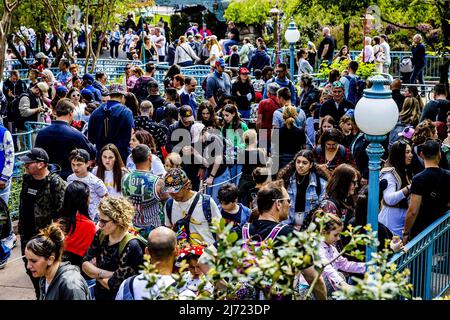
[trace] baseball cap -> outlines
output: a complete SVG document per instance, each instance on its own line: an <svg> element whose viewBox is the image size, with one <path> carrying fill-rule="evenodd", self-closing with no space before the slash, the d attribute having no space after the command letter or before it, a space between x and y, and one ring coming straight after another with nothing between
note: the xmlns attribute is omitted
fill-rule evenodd
<svg viewBox="0 0 450 320"><path fill-rule="evenodd" d="M93 84L94 82L94 77L90 74L87 73L83 75L82 80L88 83L89 84Z"/></svg>
<svg viewBox="0 0 450 320"><path fill-rule="evenodd" d="M193 115L192 108L188 105L184 105L180 107L179 112L180 116L184 118L189 118L184 120L186 121L195 121L195 119Z"/></svg>
<svg viewBox="0 0 450 320"><path fill-rule="evenodd" d="M164 177L164 186L163 188L164 192L169 193L178 193L189 181L189 179L186 174L182 169L178 168L173 168L168 170Z"/></svg>
<svg viewBox="0 0 450 320"><path fill-rule="evenodd" d="M191 128L190 131L192 137L192 141L193 143L197 143L199 141L201 133L205 127L205 125L201 123L194 123Z"/></svg>
<svg viewBox="0 0 450 320"><path fill-rule="evenodd" d="M49 91L49 87L46 83L42 82L38 82L40 83L37 83L37 86L45 97L48 97L49 96L48 91Z"/></svg>
<svg viewBox="0 0 450 320"><path fill-rule="evenodd" d="M250 74L249 70L247 68L243 67L241 69L240 67L239 73L242 74Z"/></svg>
<svg viewBox="0 0 450 320"><path fill-rule="evenodd" d="M126 91L124 86L122 84L114 83L110 85L110 87L109 91L107 95L115 95L119 94L126 95Z"/></svg>
<svg viewBox="0 0 450 320"><path fill-rule="evenodd" d="M399 136L403 137L409 140L411 140L415 130L413 126L408 126L404 128L403 131L398 133L398 137Z"/></svg>
<svg viewBox="0 0 450 320"><path fill-rule="evenodd" d="M40 162L49 163L49 157L47 153L44 149L40 148L33 148L26 154L22 157L20 159L21 162L27 163Z"/></svg>
<svg viewBox="0 0 450 320"><path fill-rule="evenodd" d="M219 66L224 67L226 66L226 63L224 59L222 58L220 58L216 60L215 65L217 66L221 65Z"/></svg>
<svg viewBox="0 0 450 320"><path fill-rule="evenodd" d="M63 97L67 94L68 90L65 86L58 86L56 89L56 93L59 97Z"/></svg>
<svg viewBox="0 0 450 320"><path fill-rule="evenodd" d="M94 101L95 99L94 95L92 91L88 89L82 89L80 93L82 98L87 101L90 102Z"/></svg>

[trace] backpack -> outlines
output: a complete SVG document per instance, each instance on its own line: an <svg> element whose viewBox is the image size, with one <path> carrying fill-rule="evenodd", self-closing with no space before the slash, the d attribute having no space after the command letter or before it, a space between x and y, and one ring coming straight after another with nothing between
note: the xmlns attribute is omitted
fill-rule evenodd
<svg viewBox="0 0 450 320"><path fill-rule="evenodd" d="M19 96L16 96L7 106L7 113L8 121L10 122L14 122L18 121L21 117L20 111L19 108L20 100L25 96L29 97L28 93L23 93Z"/></svg>
<svg viewBox="0 0 450 320"><path fill-rule="evenodd" d="M400 63L399 70L402 73L409 73L413 72L413 68L412 59L411 57L403 57Z"/></svg>
<svg viewBox="0 0 450 320"><path fill-rule="evenodd" d="M355 105L362 98L364 90L366 87L366 81L358 76L352 77L348 75L344 77L349 81L349 87L348 92L347 99Z"/></svg>
<svg viewBox="0 0 450 320"><path fill-rule="evenodd" d="M250 249L249 243L251 242L254 247L261 247L262 244L270 239L275 240L278 235L282 229L287 226L285 224L279 223L275 226L272 229L268 235L265 239L260 239L260 241L256 241L251 238L250 233L250 225L252 225L248 222L243 225L242 230L242 239L243 241L242 248L250 253L250 256L254 256ZM262 291L257 292L249 283L243 283L242 287L236 292L236 294L240 300L246 299L259 300L264 300L264 295ZM251 257L248 260L250 265L254 263L255 259ZM274 298L279 301L283 296L278 296ZM270 284L263 290L270 290Z"/></svg>
<svg viewBox="0 0 450 320"><path fill-rule="evenodd" d="M122 256L122 254L124 250L127 246L130 241L134 239L137 239L143 250L147 244L147 240L139 236L134 235L129 232L127 232L124 238L120 241L119 246L119 256ZM104 233L100 231L99 238L100 244L102 244L106 237Z"/></svg>
<svg viewBox="0 0 450 320"><path fill-rule="evenodd" d="M172 220L173 198L169 198L166 202L166 213L169 221L173 226L174 231L177 233L177 240L179 243L189 239L190 235L190 218L198 202L200 196L200 192L198 192L195 199L192 202L187 215L173 224ZM209 225L212 220L211 197L209 195L203 194L202 197L202 210L206 219ZM215 236L215 234L212 235Z"/></svg>
<svg viewBox="0 0 450 320"><path fill-rule="evenodd" d="M248 61L249 63L251 59L255 53L256 51L257 53L257 48L255 48L252 44L248 44L249 46L249 52L247 53Z"/></svg>

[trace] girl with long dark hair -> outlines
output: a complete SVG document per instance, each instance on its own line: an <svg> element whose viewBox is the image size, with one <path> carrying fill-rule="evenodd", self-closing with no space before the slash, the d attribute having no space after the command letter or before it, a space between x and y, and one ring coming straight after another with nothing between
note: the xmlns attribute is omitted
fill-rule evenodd
<svg viewBox="0 0 450 320"><path fill-rule="evenodd" d="M402 237L402 233L404 226L408 204L408 198L410 194L410 190L412 178L412 166L411 166L413 155L411 146L403 140L399 140L392 145L388 159L380 173L380 181L386 180L387 185L383 192L382 207L378 219L382 223L395 235Z"/></svg>
<svg viewBox="0 0 450 320"><path fill-rule="evenodd" d="M360 176L358 171L353 166L346 164L340 164L333 172L329 180L326 189L326 195L325 199L320 206L325 212L334 214L341 218L345 227L347 226L349 219L353 217L354 213L354 198L359 181Z"/></svg>
<svg viewBox="0 0 450 320"><path fill-rule="evenodd" d="M99 155L100 159L98 166L93 169L93 174L103 181L107 189L110 196L121 196L121 180L124 174L127 170L120 155L120 153L115 145L110 143L104 146L101 150Z"/></svg>
<svg viewBox="0 0 450 320"><path fill-rule="evenodd" d="M310 150L301 150L295 155L294 159L285 166L278 174L278 179L282 179L291 200L289 211L288 223L293 225L298 228L303 224L306 214L319 205L323 200L325 196L327 181L323 172L317 164L314 157L314 153Z"/></svg>
<svg viewBox="0 0 450 320"><path fill-rule="evenodd" d="M206 128L209 128L218 129L219 127L217 116L215 111L211 104L207 101L204 101L200 103L200 104L197 111L197 121L199 121L203 124L204 124Z"/></svg>
<svg viewBox="0 0 450 320"><path fill-rule="evenodd" d="M70 261L71 264L81 267L83 257L87 250L90 246L96 231L95 223L90 219L89 212L89 199L90 193L89 186L83 182L79 181L74 181L66 187L62 208L59 213L59 222L66 236L64 247L63 261Z"/></svg>

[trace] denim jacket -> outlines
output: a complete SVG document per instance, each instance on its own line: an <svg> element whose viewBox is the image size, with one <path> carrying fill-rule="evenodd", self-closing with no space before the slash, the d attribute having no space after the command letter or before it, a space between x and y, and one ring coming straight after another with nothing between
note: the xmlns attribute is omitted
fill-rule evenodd
<svg viewBox="0 0 450 320"><path fill-rule="evenodd" d="M325 196L326 186L326 180L320 177L315 173L312 172L309 177L309 183L306 191L305 212L308 212L319 205ZM290 179L289 185L287 191L291 200L289 211L289 215L288 220L284 223L290 224L294 224L295 220L295 201L297 193L297 188L296 177L294 173ZM316 186L317 188L317 179L319 179L321 185L320 188L320 195L317 195Z"/></svg>

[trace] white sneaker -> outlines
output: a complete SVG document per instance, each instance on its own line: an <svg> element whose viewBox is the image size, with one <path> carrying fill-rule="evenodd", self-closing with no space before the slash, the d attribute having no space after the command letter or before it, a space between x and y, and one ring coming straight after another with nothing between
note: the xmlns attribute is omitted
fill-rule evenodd
<svg viewBox="0 0 450 320"><path fill-rule="evenodd" d="M14 233L10 233L12 234L6 238L2 240L3 244L12 250L16 245L17 239L16 235Z"/></svg>

